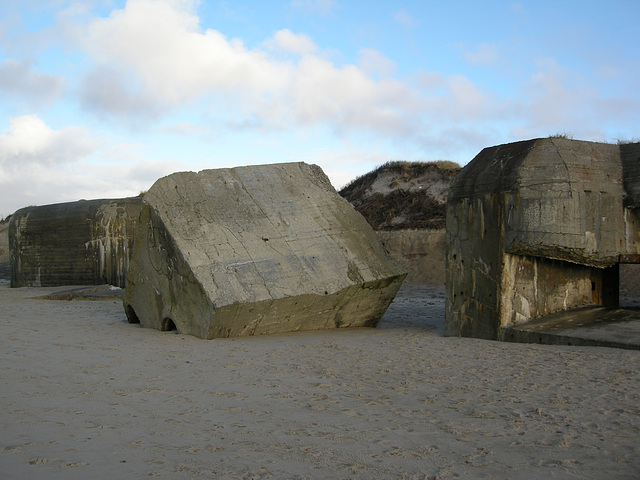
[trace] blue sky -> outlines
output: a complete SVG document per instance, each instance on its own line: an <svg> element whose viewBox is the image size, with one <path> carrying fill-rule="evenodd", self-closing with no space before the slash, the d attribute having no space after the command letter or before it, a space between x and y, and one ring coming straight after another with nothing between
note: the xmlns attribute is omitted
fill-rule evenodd
<svg viewBox="0 0 640 480"><path fill-rule="evenodd" d="M640 138L640 1L408 1L288 0L278 1L156 0L1 0L0 5L0 218L24 206L97 198L114 198L135 195L149 188L158 177L177 171L296 161L320 164L337 189L388 160L426 161L448 159L464 165L486 146L561 133L585 140L613 142Z"/></svg>

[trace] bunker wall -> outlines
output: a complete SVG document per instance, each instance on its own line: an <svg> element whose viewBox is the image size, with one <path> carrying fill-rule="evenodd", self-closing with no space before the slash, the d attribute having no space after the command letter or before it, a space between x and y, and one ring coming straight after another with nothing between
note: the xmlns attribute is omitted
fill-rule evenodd
<svg viewBox="0 0 640 480"><path fill-rule="evenodd" d="M395 230L391 231L381 230L375 231L391 256L408 272L405 283L429 285L445 285L446 230L415 229L417 230Z"/></svg>
<svg viewBox="0 0 640 480"><path fill-rule="evenodd" d="M637 186L637 147L627 147L626 161L619 146L561 139L536 139L483 149L457 176L450 187L447 205L447 252L445 334L498 339L502 327L525 322L537 317L589 304L618 306L619 263L640 263L640 221L633 200Z"/></svg>
<svg viewBox="0 0 640 480"><path fill-rule="evenodd" d="M9 226L9 239L11 287L108 284L124 287L129 266L129 258L141 204L140 197L114 200L92 200L23 208L12 215Z"/></svg>

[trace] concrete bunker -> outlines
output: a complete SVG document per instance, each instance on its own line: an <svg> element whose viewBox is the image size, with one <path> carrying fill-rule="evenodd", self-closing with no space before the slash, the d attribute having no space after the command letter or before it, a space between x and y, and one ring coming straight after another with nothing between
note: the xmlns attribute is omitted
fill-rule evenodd
<svg viewBox="0 0 640 480"><path fill-rule="evenodd" d="M354 326L375 326L391 303L406 274L386 253L378 237L363 217L345 200L337 194L319 167L302 163L279 164L176 173L158 180L144 196L124 296L125 311L130 322L161 330L175 329L179 332L209 339L213 338Z"/></svg>
<svg viewBox="0 0 640 480"><path fill-rule="evenodd" d="M617 145L579 141L560 138L543 138L490 147L483 150L457 175L450 188L447 206L447 233L445 334L502 340L510 327L563 311L600 306L618 308L620 263L640 263L640 144Z"/></svg>
<svg viewBox="0 0 640 480"><path fill-rule="evenodd" d="M141 198L78 201L51 205L27 207L19 210L11 216L8 232L9 240L11 287L35 286L92 285L108 284L124 288L129 265L129 253L131 249L142 202Z"/></svg>

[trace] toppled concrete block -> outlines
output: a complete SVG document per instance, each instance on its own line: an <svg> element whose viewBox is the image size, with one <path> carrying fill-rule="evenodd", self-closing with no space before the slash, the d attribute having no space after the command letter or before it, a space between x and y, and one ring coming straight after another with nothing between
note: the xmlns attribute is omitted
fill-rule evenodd
<svg viewBox="0 0 640 480"><path fill-rule="evenodd" d="M374 231L349 203L337 194L320 168L302 163L280 164L176 173L158 180L145 195L124 296L125 311L130 322L162 330L176 328L179 332L207 339L224 337L354 326L375 326L393 299L406 274L399 265L389 258Z"/></svg>
<svg viewBox="0 0 640 480"><path fill-rule="evenodd" d="M12 215L9 226L9 238L11 287L35 286L84 285L109 284L124 288L129 264L129 253L131 249L142 202L141 198L127 198L114 200L91 200L22 208Z"/></svg>
<svg viewBox="0 0 640 480"><path fill-rule="evenodd" d="M640 223L635 201L638 194L638 170L633 159L639 157L637 145L622 146L557 138L543 138L485 148L457 175L450 187L447 208L447 250L445 334L498 339L503 328L539 317L589 304L616 306L618 301L618 263L640 261Z"/></svg>

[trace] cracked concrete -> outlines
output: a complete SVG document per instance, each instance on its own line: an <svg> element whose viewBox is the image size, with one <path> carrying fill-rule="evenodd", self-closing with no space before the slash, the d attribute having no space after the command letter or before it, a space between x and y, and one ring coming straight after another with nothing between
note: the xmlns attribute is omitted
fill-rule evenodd
<svg viewBox="0 0 640 480"><path fill-rule="evenodd" d="M450 187L447 208L447 293L445 334L500 339L502 329L525 323L533 319L587 305L618 306L618 263L640 261L640 211L636 206L639 179L640 151L636 144L623 146L555 138L543 138L485 148L457 176Z"/></svg>
<svg viewBox="0 0 640 480"><path fill-rule="evenodd" d="M124 297L125 310L130 321L161 330L175 327L178 331L207 339L211 338L354 326L375 326L386 310L406 275L403 269L388 256L374 231L349 203L337 194L320 168L302 163L281 164L176 173L158 180L145 195Z"/></svg>

